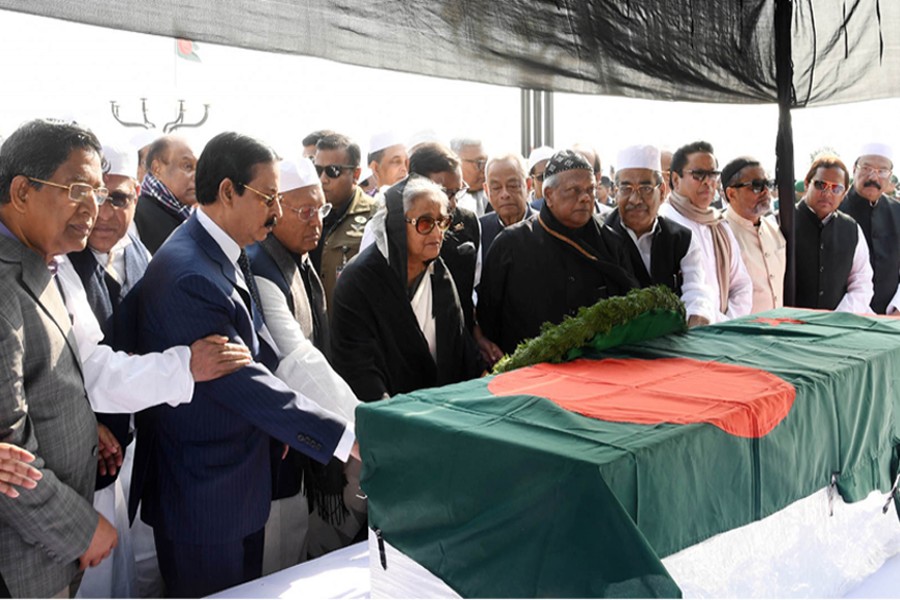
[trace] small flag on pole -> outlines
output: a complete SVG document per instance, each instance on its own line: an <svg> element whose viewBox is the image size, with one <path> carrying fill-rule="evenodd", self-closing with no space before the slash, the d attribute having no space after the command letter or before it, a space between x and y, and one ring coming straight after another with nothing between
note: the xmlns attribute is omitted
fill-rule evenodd
<svg viewBox="0 0 900 600"><path fill-rule="evenodd" d="M202 62L198 54L198 47L197 43L186 39L177 38L175 41L176 43L176 50L178 57L195 62Z"/></svg>

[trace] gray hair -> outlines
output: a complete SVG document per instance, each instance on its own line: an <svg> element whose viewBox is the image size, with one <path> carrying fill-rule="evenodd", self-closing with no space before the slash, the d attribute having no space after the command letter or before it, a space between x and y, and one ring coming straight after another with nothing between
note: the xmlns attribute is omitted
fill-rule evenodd
<svg viewBox="0 0 900 600"><path fill-rule="evenodd" d="M525 163L523 157L517 153L507 153L507 154L490 157L485 166L485 175L487 174L493 164L499 162L511 162L515 167L517 172L523 180L528 177Z"/></svg>
<svg viewBox="0 0 900 600"><path fill-rule="evenodd" d="M473 138L453 138L450 143L451 148L457 155L461 152L463 148L475 146L483 146L482 140Z"/></svg>
<svg viewBox="0 0 900 600"><path fill-rule="evenodd" d="M449 201L441 186L427 178L423 177L411 177L408 181L402 193L402 202L404 214L412 208L415 201L419 196L430 195L444 207L442 208L449 209Z"/></svg>

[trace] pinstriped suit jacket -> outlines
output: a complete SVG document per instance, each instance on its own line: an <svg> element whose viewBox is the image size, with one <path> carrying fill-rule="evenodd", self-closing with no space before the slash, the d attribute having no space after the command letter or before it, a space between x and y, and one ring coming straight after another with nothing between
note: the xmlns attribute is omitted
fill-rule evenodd
<svg viewBox="0 0 900 600"><path fill-rule="evenodd" d="M140 414L130 510L138 497L142 500L142 518L171 541L195 544L216 544L236 541L264 527L271 500L270 435L324 464L331 458L346 424L283 385L261 362L256 362L216 381L196 383L192 402L178 407L158 406ZM135 304L138 317L138 349L142 352L159 351L213 334L222 334L249 347L256 361L261 360L260 343L251 318L237 290L235 268L194 215L170 236L154 257L145 274L126 302Z"/></svg>
<svg viewBox="0 0 900 600"><path fill-rule="evenodd" d="M97 463L97 435L96 422L84 390L80 361L71 331L71 323L61 297L43 259L17 241L0 234L0 364L0 440L22 446L36 455L34 465L42 471L43 477L34 490L24 490L16 500L0 495L0 569L13 597L46 597L63 589L77 574L77 558L87 549L98 522L98 515L91 506Z"/></svg>

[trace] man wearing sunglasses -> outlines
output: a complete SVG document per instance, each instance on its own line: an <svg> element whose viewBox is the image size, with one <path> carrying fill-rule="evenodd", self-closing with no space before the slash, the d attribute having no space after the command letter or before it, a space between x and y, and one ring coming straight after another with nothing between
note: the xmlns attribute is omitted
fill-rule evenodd
<svg viewBox="0 0 900 600"><path fill-rule="evenodd" d="M302 158L296 161L284 160L279 164L283 215L266 239L248 249L267 325L276 343L285 355L275 374L294 389L353 423L358 400L350 388L330 366L325 357L329 347L329 327L322 284L310 262L308 253L317 247L322 232L322 220L330 213L331 205L326 203L318 175L311 160ZM263 573L267 574L294 565L310 556L315 557L346 545L366 523L366 503L357 498L360 462L350 461L345 483L353 493L343 494L344 464L336 460L321 466L295 450L291 450L279 465L271 512L266 527ZM346 497L355 501L341 518L328 512L327 507L343 504Z"/></svg>
<svg viewBox="0 0 900 600"><path fill-rule="evenodd" d="M892 314L900 310L900 202L886 194L893 166L893 152L891 147L884 144L870 143L863 147L854 165L853 188L846 196L841 205L841 211L855 219L864 233L869 249L870 262L874 271L874 296L871 302L871 309L878 314Z"/></svg>
<svg viewBox="0 0 900 600"><path fill-rule="evenodd" d="M721 182L729 204L724 214L740 247L742 259L751 279L753 287L752 313L783 307L783 284L786 267L786 241L777 224L771 216L771 191L774 187L774 182L767 178L765 170L757 160L751 157L740 157L733 160L723 168Z"/></svg>
<svg viewBox="0 0 900 600"><path fill-rule="evenodd" d="M752 281L741 258L739 245L721 212L712 206L715 197L720 174L712 146L707 142L699 141L681 147L674 153L671 165L672 188L667 201L660 209L660 214L690 229L695 240L700 246L703 257L707 283L715 300L716 315L713 322L719 322L749 314L752 307L753 291Z"/></svg>
<svg viewBox="0 0 900 600"><path fill-rule="evenodd" d="M331 211L323 220L323 231L317 248L310 252L310 257L322 280L326 299L326 307L330 307L334 287L341 272L348 262L358 253L365 227L377 209L378 203L356 184L362 170L360 166L361 154L359 146L344 135L333 133L322 137L317 143L314 163L327 203L332 205Z"/></svg>
<svg viewBox="0 0 900 600"><path fill-rule="evenodd" d="M873 293L872 272L868 249L862 229L854 220L839 209L849 187L849 173L843 162L835 156L823 155L814 160L805 177L806 196L796 206L795 228L796 242L795 254L797 267L795 304L801 307L869 314Z"/></svg>
<svg viewBox="0 0 900 600"><path fill-rule="evenodd" d="M690 230L666 218L657 215L662 199L662 176L660 172L660 152L656 147L648 145L636 145L621 150L617 155L616 190L617 210L606 218L606 223L622 237L630 255L632 267L640 286L666 285L685 302L689 327L709 324L714 318L715 313L713 300L706 284L701 251Z"/></svg>

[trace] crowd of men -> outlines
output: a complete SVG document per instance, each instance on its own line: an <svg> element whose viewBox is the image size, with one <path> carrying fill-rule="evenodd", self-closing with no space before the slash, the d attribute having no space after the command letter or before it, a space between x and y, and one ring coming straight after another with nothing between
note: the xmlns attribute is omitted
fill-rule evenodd
<svg viewBox="0 0 900 600"><path fill-rule="evenodd" d="M0 270L6 285L0 297L0 560L1 594L16 597L201 597L339 548L366 537L366 510L354 424L357 404L440 383L449 356L471 356L478 364L456 373L482 373L548 322L559 322L582 307L645 285L666 285L684 300L689 327L703 326L783 306L787 243L772 213L773 183L758 159L744 156L722 165L711 144L698 140L668 154L651 145L623 145L608 176L591 147L535 148L527 158L514 153L489 154L478 139L427 140L409 147L391 132L374 135L364 158L357 143L336 131L314 131L285 159L260 140L229 131L213 137L199 154L181 137L166 135L141 148L105 143L78 124L38 120L21 125L0 147ZM796 307L892 315L900 308L900 203L887 194L894 164L890 147L870 143L849 166L835 155L817 156L808 169L796 208ZM373 265L370 284L358 277L353 302L371 302L365 318L406 337L389 351L361 343L348 280L356 255ZM439 269L408 268L383 243L384 230L405 226L410 253L430 246ZM472 349L450 355L437 316L439 304L460 327L452 342ZM403 286L392 300L379 278L396 266ZM433 300L420 280L440 275L447 284ZM434 196L412 217L418 190Z"/></svg>

